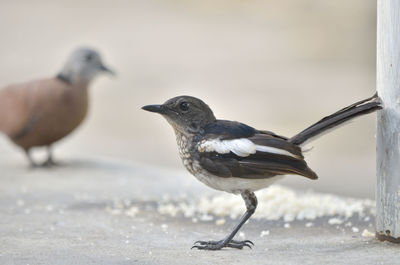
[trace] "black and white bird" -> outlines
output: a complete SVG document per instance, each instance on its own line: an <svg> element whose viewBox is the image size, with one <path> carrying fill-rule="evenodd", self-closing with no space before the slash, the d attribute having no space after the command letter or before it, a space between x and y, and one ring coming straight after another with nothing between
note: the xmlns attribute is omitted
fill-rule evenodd
<svg viewBox="0 0 400 265"><path fill-rule="evenodd" d="M217 241L196 241L193 248L209 250L217 250L227 247L242 249L244 246L251 247L252 242L248 240L241 241L233 240L234 236L255 211L257 206L257 199L254 192L267 187L277 180L288 174L300 175L313 180L318 178L317 174L308 166L302 153L302 146L309 140L353 118L376 111L382 108L379 98L375 94L373 97L357 102L326 117L290 138L278 135L270 131L258 130L245 124L234 121L216 119L211 109L200 99L188 96L179 96L171 99L160 105L148 105L141 108L147 111L158 113L165 117L175 131L180 156L186 169L203 183L213 189L241 195L244 200L247 210L231 233L221 240Z"/></svg>

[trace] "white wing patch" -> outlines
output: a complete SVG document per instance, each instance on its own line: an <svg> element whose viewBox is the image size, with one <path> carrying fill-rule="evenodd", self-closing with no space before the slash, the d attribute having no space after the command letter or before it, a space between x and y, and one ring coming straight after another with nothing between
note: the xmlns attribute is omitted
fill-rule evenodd
<svg viewBox="0 0 400 265"><path fill-rule="evenodd" d="M250 155L256 153L256 145L252 142L244 137L239 139L228 140L224 140L214 139L201 141L198 145L198 152L216 152L222 154L226 154L232 152L238 156L245 157Z"/></svg>
<svg viewBox="0 0 400 265"><path fill-rule="evenodd" d="M250 140L246 138L238 138L240 139L226 140L221 140L217 139L205 140L201 141L198 145L198 152L216 152L220 154L227 154L231 152L241 157L246 157L257 152L257 151L262 152L282 155L289 156L296 158L300 158L300 157L285 150L274 147L258 145L255 144Z"/></svg>
<svg viewBox="0 0 400 265"><path fill-rule="evenodd" d="M281 149L273 147L258 145L256 145L256 150L262 152L278 154L282 155L289 156L296 158L301 158L297 155L293 154L286 150Z"/></svg>

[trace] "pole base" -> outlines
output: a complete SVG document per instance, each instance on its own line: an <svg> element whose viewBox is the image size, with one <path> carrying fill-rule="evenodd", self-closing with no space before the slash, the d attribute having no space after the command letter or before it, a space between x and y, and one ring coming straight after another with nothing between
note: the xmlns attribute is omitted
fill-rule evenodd
<svg viewBox="0 0 400 265"><path fill-rule="evenodd" d="M393 237L390 235L390 231L386 231L386 233L380 232L376 232L376 238L381 241L388 241L392 243L400 243L400 237Z"/></svg>

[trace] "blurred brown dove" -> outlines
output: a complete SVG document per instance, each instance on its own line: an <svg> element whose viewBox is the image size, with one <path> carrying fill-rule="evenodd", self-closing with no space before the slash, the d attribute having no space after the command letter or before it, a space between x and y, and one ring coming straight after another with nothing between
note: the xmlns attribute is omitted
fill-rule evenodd
<svg viewBox="0 0 400 265"><path fill-rule="evenodd" d="M27 82L25 83L13 84L0 89L0 131L7 135L13 142L24 150L32 166L39 166L33 159L31 155L31 148L44 146L47 147L48 157L46 161L41 165L49 166L54 164L51 149L51 145L69 134L83 122L88 110L88 87L91 81L97 75L104 72L114 73L104 65L98 52L92 49L86 48L80 48L73 51L60 72L54 77Z"/></svg>

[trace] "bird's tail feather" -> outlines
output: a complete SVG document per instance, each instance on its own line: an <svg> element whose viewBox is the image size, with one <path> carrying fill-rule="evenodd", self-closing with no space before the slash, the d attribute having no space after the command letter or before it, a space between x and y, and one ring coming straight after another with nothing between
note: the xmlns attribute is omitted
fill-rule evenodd
<svg viewBox="0 0 400 265"><path fill-rule="evenodd" d="M340 110L324 118L302 131L291 138L288 141L294 144L299 145L305 144L308 141L315 137L320 135L325 132L338 126L345 122L350 120L356 117L367 114L373 112L382 108L381 102L377 94L374 94L372 97L362 100Z"/></svg>

